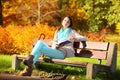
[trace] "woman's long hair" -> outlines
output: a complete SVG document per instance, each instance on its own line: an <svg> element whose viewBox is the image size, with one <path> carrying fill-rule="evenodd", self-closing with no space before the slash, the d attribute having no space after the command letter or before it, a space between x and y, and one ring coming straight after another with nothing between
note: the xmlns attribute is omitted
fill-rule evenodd
<svg viewBox="0 0 120 80"><path fill-rule="evenodd" d="M66 17L69 18L70 22L70 25L67 27L72 27L73 24L72 20L73 19L69 16ZM61 24L60 26L57 30L57 32L63 27ZM62 24L63 19L61 22Z"/></svg>

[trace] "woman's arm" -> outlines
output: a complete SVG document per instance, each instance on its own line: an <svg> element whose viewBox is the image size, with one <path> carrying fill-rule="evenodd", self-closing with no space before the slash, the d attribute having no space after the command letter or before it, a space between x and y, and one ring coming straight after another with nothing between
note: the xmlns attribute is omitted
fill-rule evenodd
<svg viewBox="0 0 120 80"><path fill-rule="evenodd" d="M72 30L70 36L72 36L73 37L75 41L87 41L87 39L83 36L79 34L79 33L74 30Z"/></svg>
<svg viewBox="0 0 120 80"><path fill-rule="evenodd" d="M57 37L57 31L55 31L54 36L52 43L52 48L55 49L57 47L56 44L58 42Z"/></svg>
<svg viewBox="0 0 120 80"><path fill-rule="evenodd" d="M86 44L87 39L83 36L79 34L79 33L74 30L72 30L70 36L71 38L71 35L75 42L76 41L81 41L81 42L83 46L84 49L87 45Z"/></svg>

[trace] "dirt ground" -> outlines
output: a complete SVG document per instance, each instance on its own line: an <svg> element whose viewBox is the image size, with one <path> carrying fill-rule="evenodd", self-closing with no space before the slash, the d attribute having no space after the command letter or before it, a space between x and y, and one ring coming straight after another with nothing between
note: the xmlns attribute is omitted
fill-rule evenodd
<svg viewBox="0 0 120 80"><path fill-rule="evenodd" d="M0 73L0 80L64 80L66 79L59 77L61 76L57 76L53 78L48 78L35 76L29 76L31 77L27 76L22 77L24 76L22 76L10 74Z"/></svg>

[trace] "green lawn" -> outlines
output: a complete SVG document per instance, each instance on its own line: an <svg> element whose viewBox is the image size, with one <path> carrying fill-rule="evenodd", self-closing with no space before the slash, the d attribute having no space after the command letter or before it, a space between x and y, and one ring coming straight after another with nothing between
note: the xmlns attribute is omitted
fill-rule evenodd
<svg viewBox="0 0 120 80"><path fill-rule="evenodd" d="M68 75L67 78L67 80L76 80L74 79L79 80L79 79L81 80L85 80L85 73L86 75L85 71L87 71L83 68L81 68L66 66L60 65L48 63L41 63L41 69L40 71L35 68L34 69L33 73L39 75L37 76L42 76L46 77L44 76L48 77L52 75L57 73L58 74L64 74ZM0 55L0 72L9 73L16 73L11 69L12 57L13 56L5 55ZM120 60L120 57L118 57L117 60L117 72L115 74L111 75L114 80L120 80L120 75L119 77L120 73L120 62L119 64ZM95 80L107 80L106 75L105 73L99 73L96 78ZM80 61L78 60L83 61L87 60L88 62L88 59L82 59L76 58L72 57L74 58L68 58L69 60ZM22 65L20 69L16 71L17 73L22 70L24 66L21 64ZM98 61L94 60L94 61L89 59L89 62L95 62L95 63Z"/></svg>
<svg viewBox="0 0 120 80"><path fill-rule="evenodd" d="M61 74L65 75L63 74L67 75L67 79L65 80L83 80L87 79L85 77L86 73L85 70L86 72L85 68L81 68L66 66L54 64L46 63L41 63L40 67L40 71L35 68L34 69L33 73L36 75L44 77L50 77L52 75L57 74ZM107 38L103 41L110 42L117 42L118 46L118 50L117 65L117 69L116 73L111 75L111 79L107 79L105 72L104 74L103 72L98 74L95 80L120 80L120 46L119 48L120 44L120 36L115 34L114 36L110 34L111 35L107 35ZM20 67L17 71L13 71L11 67L12 61L12 56L8 55L0 55L0 72L9 73L13 74L18 73L22 70L24 69L24 65L22 63ZM67 58L68 60L77 61L87 61L97 63L97 60L85 59L81 59L73 57L74 58ZM103 63L104 65L104 60Z"/></svg>

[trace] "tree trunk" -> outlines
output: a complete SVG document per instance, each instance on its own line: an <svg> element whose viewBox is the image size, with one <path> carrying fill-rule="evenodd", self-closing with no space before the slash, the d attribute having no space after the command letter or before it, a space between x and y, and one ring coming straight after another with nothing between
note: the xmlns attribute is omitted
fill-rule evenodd
<svg viewBox="0 0 120 80"><path fill-rule="evenodd" d="M59 9L62 9L62 0L58 0L58 5Z"/></svg>
<svg viewBox="0 0 120 80"><path fill-rule="evenodd" d="M37 22L40 23L40 15L41 17L40 10L40 0L38 0L38 17Z"/></svg>
<svg viewBox="0 0 120 80"><path fill-rule="evenodd" d="M3 26L2 15L2 5L1 0L0 1L0 26Z"/></svg>
<svg viewBox="0 0 120 80"><path fill-rule="evenodd" d="M59 10L62 10L62 5L63 1L62 0L58 0L58 4ZM59 13L60 15L61 16L56 19L60 22L61 22L61 18L62 14L61 12Z"/></svg>

